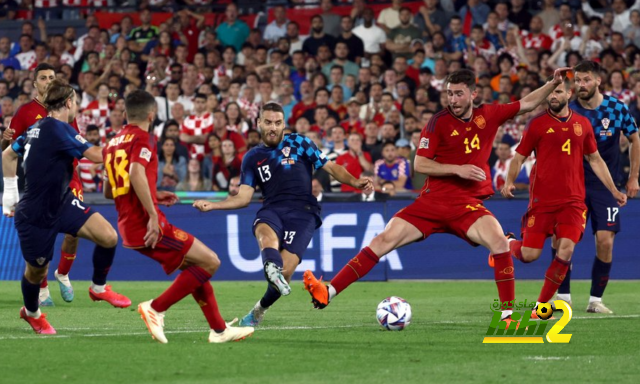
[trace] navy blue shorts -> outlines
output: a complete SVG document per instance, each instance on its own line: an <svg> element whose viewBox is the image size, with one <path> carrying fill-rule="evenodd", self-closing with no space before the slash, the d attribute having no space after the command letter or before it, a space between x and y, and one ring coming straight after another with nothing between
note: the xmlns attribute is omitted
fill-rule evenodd
<svg viewBox="0 0 640 384"><path fill-rule="evenodd" d="M304 253L313 237L316 228L320 226L322 222L318 213L312 211L308 211L287 207L263 207L257 212L253 227L254 236L257 225L261 223L265 223L275 231L280 241L280 250L284 249L291 253L297 255L300 261Z"/></svg>
<svg viewBox="0 0 640 384"><path fill-rule="evenodd" d="M588 214L591 218L591 224L594 235L598 231L611 231L616 233L621 230L620 208L616 200L611 193L607 190L586 187L586 198L585 203L588 210Z"/></svg>
<svg viewBox="0 0 640 384"><path fill-rule="evenodd" d="M53 227L49 227L43 228L27 222L18 214L16 216L15 224L19 239L23 257L28 263L37 268L41 268L52 260L56 238L59 233L63 233L77 236L78 232L91 216L94 212L87 206L77 198L73 194L69 193L64 203L60 218Z"/></svg>

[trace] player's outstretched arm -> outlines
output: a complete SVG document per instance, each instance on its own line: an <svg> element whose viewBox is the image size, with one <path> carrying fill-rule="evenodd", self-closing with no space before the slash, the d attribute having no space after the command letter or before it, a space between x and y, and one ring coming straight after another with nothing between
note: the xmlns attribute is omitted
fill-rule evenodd
<svg viewBox="0 0 640 384"><path fill-rule="evenodd" d="M154 248L159 238L159 231L158 216L152 199L148 180L145 172L145 168L141 163L133 162L130 166L130 181L137 196L149 216L147 231L144 237L145 246Z"/></svg>
<svg viewBox="0 0 640 384"><path fill-rule="evenodd" d="M98 146L92 146L85 151L83 152L83 156L95 163L103 163L103 159L102 148Z"/></svg>
<svg viewBox="0 0 640 384"><path fill-rule="evenodd" d="M4 185L3 202L3 214L8 217L13 217L14 215L15 207L19 200L19 194L17 182L18 178L16 175L18 158L18 154L11 148L6 148L2 154L2 164Z"/></svg>
<svg viewBox="0 0 640 384"><path fill-rule="evenodd" d="M603 183L616 199L618 203L621 207L625 205L627 201L627 195L618 191L613 180L606 164L600 155L598 151L594 152L594 153L585 155L585 157L589 163L599 180Z"/></svg>
<svg viewBox="0 0 640 384"><path fill-rule="evenodd" d="M626 190L628 198L634 198L638 194L639 188L638 178L640 170L640 137L638 133L639 132L635 132L628 137L631 146L629 150L630 164L630 169L629 178L626 185Z"/></svg>
<svg viewBox="0 0 640 384"><path fill-rule="evenodd" d="M193 204L194 207L202 212L207 212L213 210L232 210L247 207L250 202L255 190L254 188L245 184L240 185L238 194L234 196L229 195L226 199L220 202L212 202L204 200L196 200Z"/></svg>
<svg viewBox="0 0 640 384"><path fill-rule="evenodd" d="M544 85L526 96L520 100L520 110L517 115L526 113L533 110L546 100L546 99L553 91L559 85L563 82L567 72L573 69L569 67L555 69L554 73L553 80L548 82Z"/></svg>
<svg viewBox="0 0 640 384"><path fill-rule="evenodd" d="M526 158L521 154L516 152L510 164L510 165L505 183L501 191L502 196L509 198L514 198L513 191L515 188L514 182L520 172L522 165Z"/></svg>
<svg viewBox="0 0 640 384"><path fill-rule="evenodd" d="M342 184L346 184L354 188L361 190L369 191L373 189L373 183L371 179L366 177L365 178L357 179L352 175L342 166L332 161L328 161L323 167L327 172ZM401 185L404 187L404 184Z"/></svg>
<svg viewBox="0 0 640 384"><path fill-rule="evenodd" d="M457 176L464 179L478 181L482 181L486 180L486 175L483 169L474 165L468 164L460 165L444 164L436 162L436 161L423 156L415 155L414 171L425 174L431 177L438 177Z"/></svg>

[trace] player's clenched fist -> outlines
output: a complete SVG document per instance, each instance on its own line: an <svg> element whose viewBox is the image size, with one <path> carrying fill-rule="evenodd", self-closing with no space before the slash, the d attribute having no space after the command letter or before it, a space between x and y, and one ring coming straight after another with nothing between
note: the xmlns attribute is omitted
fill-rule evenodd
<svg viewBox="0 0 640 384"><path fill-rule="evenodd" d="M194 207L202 212L207 212L213 209L213 205L211 202L204 200L197 200L193 203L193 207Z"/></svg>
<svg viewBox="0 0 640 384"><path fill-rule="evenodd" d="M469 164L460 165L457 171L456 175L464 179L472 180L477 181L482 181L486 180L486 176L485 172L481 168L474 165Z"/></svg>
<svg viewBox="0 0 640 384"><path fill-rule="evenodd" d="M617 191L616 192L614 195L617 201L619 206L622 207L627 204L627 195L621 192Z"/></svg>
<svg viewBox="0 0 640 384"><path fill-rule="evenodd" d="M369 192L374 189L373 188L373 183L371 179L366 177L358 179L353 187L364 191Z"/></svg>

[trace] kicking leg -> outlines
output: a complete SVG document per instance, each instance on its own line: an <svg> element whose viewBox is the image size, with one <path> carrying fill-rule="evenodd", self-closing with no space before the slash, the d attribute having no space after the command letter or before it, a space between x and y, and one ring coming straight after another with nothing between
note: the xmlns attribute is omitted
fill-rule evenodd
<svg viewBox="0 0 640 384"><path fill-rule="evenodd" d="M72 302L74 298L74 291L68 275L75 259L79 240L80 238L65 234L61 249L61 255L58 267L54 272L54 275L59 284L61 295L65 302Z"/></svg>
<svg viewBox="0 0 640 384"><path fill-rule="evenodd" d="M612 262L612 253L615 236L615 232L601 230L596 232L595 236L596 246L596 256L592 270L592 282L588 307L586 312L599 313L605 313L609 314L613 312L602 303L602 297L608 283Z"/></svg>
<svg viewBox="0 0 640 384"><path fill-rule="evenodd" d="M576 243L568 238L558 238L558 244L557 255L552 262L545 274L545 280L540 295L538 299L538 303L544 303L550 301L563 281L568 270L571 258L575 248Z"/></svg>
<svg viewBox="0 0 640 384"><path fill-rule="evenodd" d="M110 286L106 285L107 276L114 260L118 238L116 231L106 219L98 213L94 213L79 230L77 236L91 241L96 244L93 255L93 260L94 270L92 278L92 284L89 289L90 298L94 301L106 301L115 307L125 308L131 305L131 301L125 296L111 290Z"/></svg>
<svg viewBox="0 0 640 384"><path fill-rule="evenodd" d="M268 224L260 223L255 227L255 235L261 250L265 276L266 280L282 295L286 296L290 294L291 290L289 285L282 272L283 266L283 258L281 254L278 250L280 247L280 240L277 234Z"/></svg>
<svg viewBox="0 0 640 384"><path fill-rule="evenodd" d="M321 280L317 280L311 271L305 271L303 279L305 289L311 294L313 303L316 308L321 309L327 306L332 299L354 282L365 276L379 261L380 258L393 250L421 239L424 237L423 233L410 223L405 220L395 216L387 225L384 231L375 237L368 246L364 248L340 270L332 280L329 286L322 284Z"/></svg>

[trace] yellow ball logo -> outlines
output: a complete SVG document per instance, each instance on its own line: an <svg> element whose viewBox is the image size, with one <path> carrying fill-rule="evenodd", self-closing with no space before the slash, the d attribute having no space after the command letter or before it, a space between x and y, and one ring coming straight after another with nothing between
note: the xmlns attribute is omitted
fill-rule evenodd
<svg viewBox="0 0 640 384"><path fill-rule="evenodd" d="M552 307L550 303L540 303L536 308L536 313L539 318L543 320L547 320L548 319L552 316L553 312L553 311Z"/></svg>

